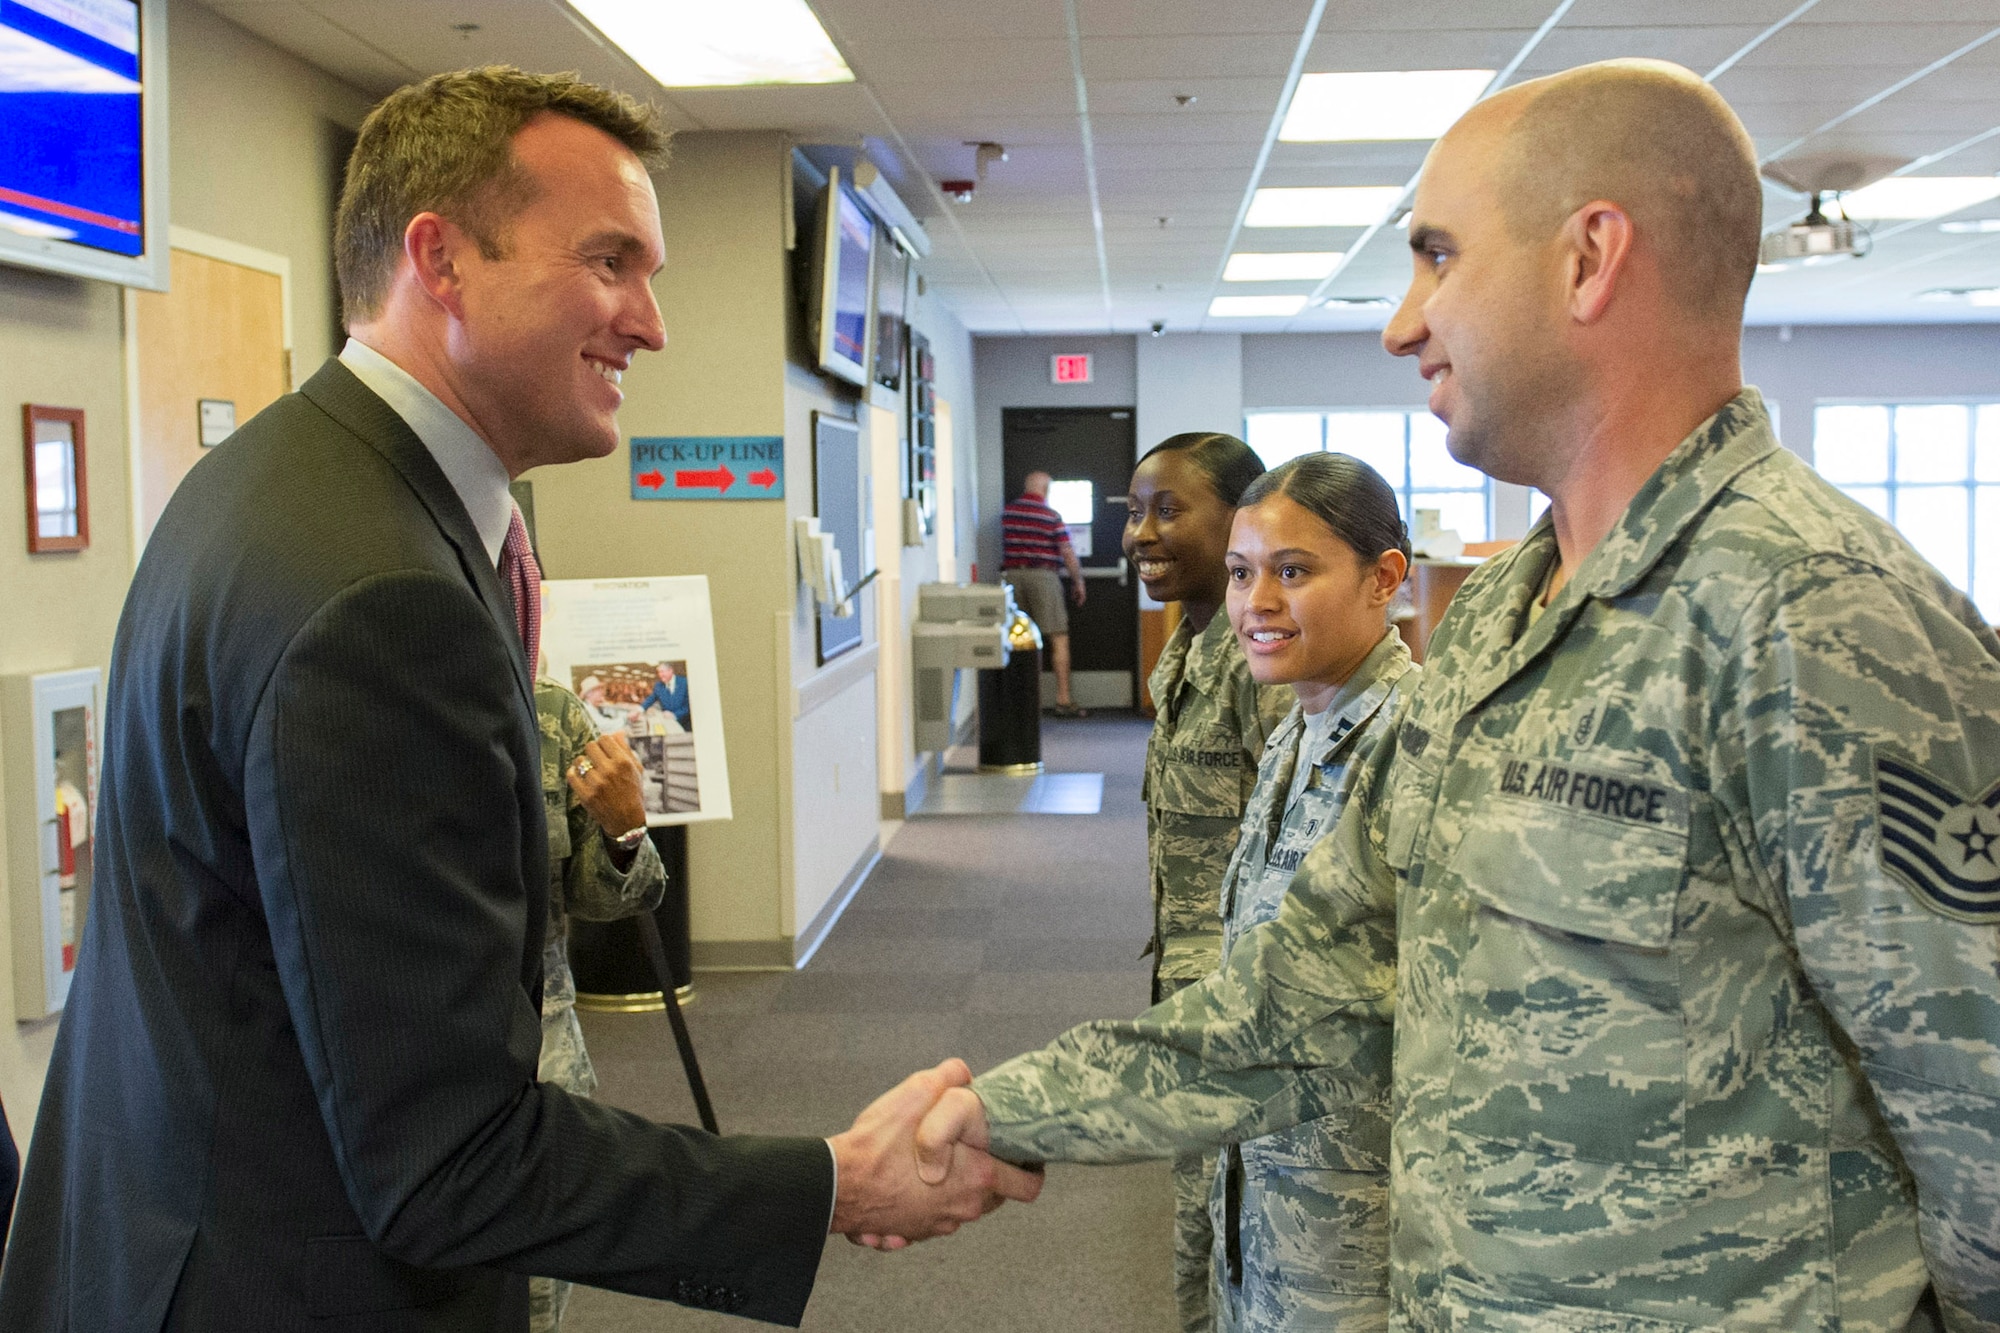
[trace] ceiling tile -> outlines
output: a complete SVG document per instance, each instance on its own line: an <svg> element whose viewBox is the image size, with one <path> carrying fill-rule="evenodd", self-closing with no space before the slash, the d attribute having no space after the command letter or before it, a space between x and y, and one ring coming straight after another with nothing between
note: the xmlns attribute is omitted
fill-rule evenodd
<svg viewBox="0 0 2000 1333"><path fill-rule="evenodd" d="M459 0L455 6L394 0L205 0L215 10L369 93L379 93L421 74L489 60L580 71L660 102L676 128L780 129L808 141L864 143L930 229L936 249L923 268L933 299L951 304L974 330L1143 328L1154 318L1180 328L1379 328L1387 312L1325 309L1278 321L1208 321L1207 299L1223 289L1216 280L1251 185L1404 184L1420 166L1428 143L1273 145L1262 181L1250 179L1312 4L1300 0L1076 0L1096 148L1098 199L1115 306L1107 320L1064 10L1055 0L990 0L913 8L903 0L815 0L815 9L864 82L832 87L662 91L556 0ZM2000 0L1823 0L1725 74L1719 83L1765 153L1775 151L2000 23ZM1502 67L1556 9L1556 0L1330 0L1306 58L1307 70ZM1762 277L1751 297L1752 318L1843 321L1965 316L1915 299L1915 292L1969 273L2000 282L2000 248L1989 238L1949 237L1930 224L1879 229L1878 252L1851 265ZM1710 69L1792 10L1797 0L1576 0L1517 77L1616 55L1647 55ZM2000 125L2000 39L1810 141L1799 151L1864 153L1910 161ZM1388 228L1352 257L1329 288L1337 294L1399 296L1410 273L1405 236ZM1235 249L1351 249L1363 233L1350 229L1243 230ZM935 181L973 175L972 140L1001 141L1010 151L964 205L941 200ZM1951 175L2000 171L2000 135L1926 169ZM1804 201L1774 187L1765 196L1773 226L1801 215ZM469 14L482 27L468 37L450 28Z"/></svg>

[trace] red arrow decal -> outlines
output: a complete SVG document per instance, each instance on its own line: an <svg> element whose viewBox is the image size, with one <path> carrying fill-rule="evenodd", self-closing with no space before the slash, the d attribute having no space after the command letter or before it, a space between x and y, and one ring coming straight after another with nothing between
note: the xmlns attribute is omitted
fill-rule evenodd
<svg viewBox="0 0 2000 1333"><path fill-rule="evenodd" d="M637 484L648 489L659 489L665 482L665 476L657 470L653 470L637 475L634 479Z"/></svg>
<svg viewBox="0 0 2000 1333"><path fill-rule="evenodd" d="M770 469L762 469L749 474L748 481L753 485L767 490L774 486L777 480L776 473Z"/></svg>
<svg viewBox="0 0 2000 1333"><path fill-rule="evenodd" d="M680 470L675 473L675 485L682 489L714 487L725 493L734 483L737 477L725 466L707 471Z"/></svg>

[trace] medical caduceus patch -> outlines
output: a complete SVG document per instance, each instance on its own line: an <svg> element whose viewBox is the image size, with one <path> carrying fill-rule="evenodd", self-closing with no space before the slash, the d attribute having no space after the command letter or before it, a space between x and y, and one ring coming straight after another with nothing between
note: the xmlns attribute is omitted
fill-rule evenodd
<svg viewBox="0 0 2000 1333"><path fill-rule="evenodd" d="M1967 798L1936 777L1910 765L1878 756L1876 760L1877 795L1881 817L1881 860L1883 868L1904 882L1927 907L1948 917L1977 924L2000 925L2000 781L1976 798Z"/></svg>

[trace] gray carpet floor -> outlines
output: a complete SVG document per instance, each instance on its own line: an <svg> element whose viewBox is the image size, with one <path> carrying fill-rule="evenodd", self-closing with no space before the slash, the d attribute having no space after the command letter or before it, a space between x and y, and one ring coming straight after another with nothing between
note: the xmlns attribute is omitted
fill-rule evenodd
<svg viewBox="0 0 2000 1333"><path fill-rule="evenodd" d="M828 1134L844 1128L864 1105L913 1070L959 1054L979 1071L1087 1019L1136 1014L1146 1003L1148 969L1138 955L1150 927L1139 776L1148 724L1126 713L1044 725L1044 758L1051 770L1105 774L1101 814L923 817L902 825L875 871L807 967L795 973L699 973L688 1021L724 1131ZM895 1333L900 1330L1087 1330L1091 1333L1160 1333L1175 1326L1171 1289L1171 1199L1165 1163L1111 1168L1051 1166L1040 1202L1007 1208L958 1235L887 1255L830 1240L803 1328L810 1333ZM656 1118L692 1122L694 1115L664 1016L584 1015L585 1036L602 1081L600 1099ZM579 1288L564 1324L567 1333L745 1329L743 1320Z"/></svg>

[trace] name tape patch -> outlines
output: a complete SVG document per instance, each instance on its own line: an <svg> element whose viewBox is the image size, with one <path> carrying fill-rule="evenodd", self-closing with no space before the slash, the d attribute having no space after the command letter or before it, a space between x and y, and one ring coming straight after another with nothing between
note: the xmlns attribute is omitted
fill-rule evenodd
<svg viewBox="0 0 2000 1333"><path fill-rule="evenodd" d="M1169 747L1164 757L1169 762L1201 768L1239 768L1243 765L1241 751L1225 751L1205 750L1188 747Z"/></svg>
<svg viewBox="0 0 2000 1333"><path fill-rule="evenodd" d="M1552 761L1529 758L1506 759L1499 784L1501 794L1597 816L1628 824L1685 830L1688 822L1688 797L1684 789L1631 774L1588 769Z"/></svg>
<svg viewBox="0 0 2000 1333"><path fill-rule="evenodd" d="M1977 798L1967 799L1944 781L1912 765L1878 756L1875 765L1880 828L1880 860L1885 871L1905 884L1926 907L1952 919L1982 925L2000 924L2000 781Z"/></svg>

